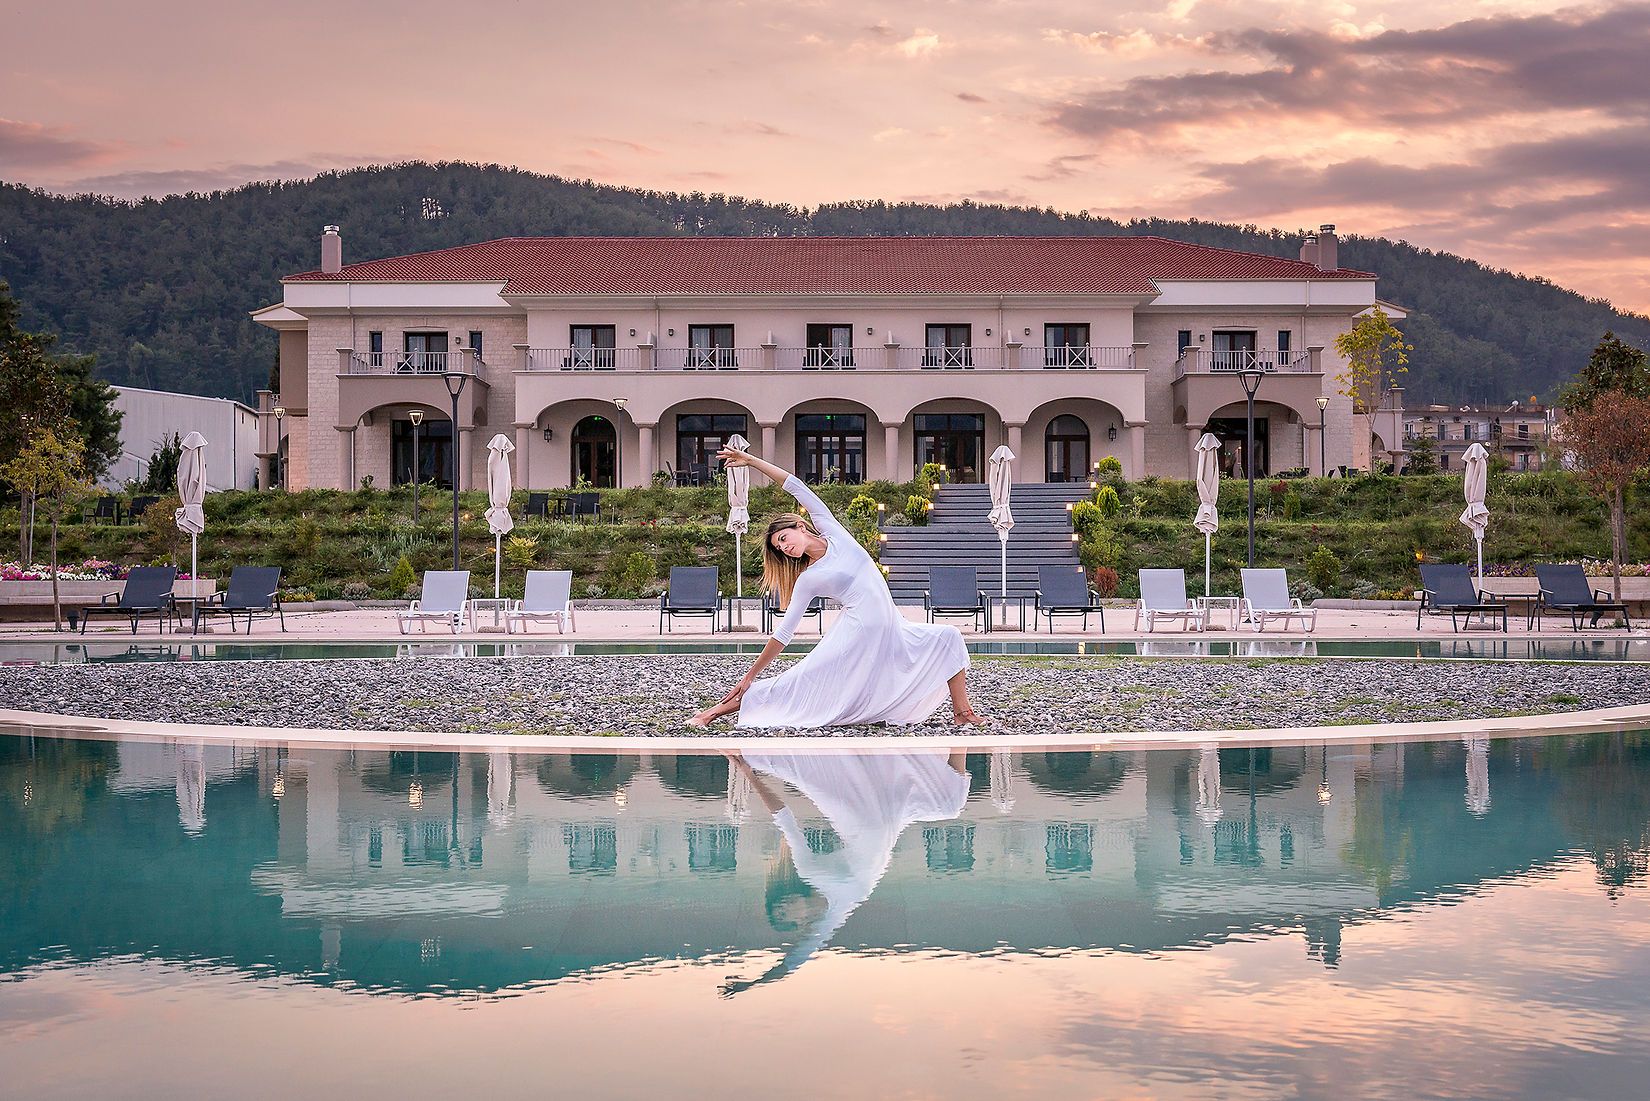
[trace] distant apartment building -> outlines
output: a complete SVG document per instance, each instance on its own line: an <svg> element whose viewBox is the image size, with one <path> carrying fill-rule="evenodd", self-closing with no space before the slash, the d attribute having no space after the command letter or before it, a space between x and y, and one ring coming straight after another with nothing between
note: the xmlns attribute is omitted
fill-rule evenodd
<svg viewBox="0 0 1650 1101"><path fill-rule="evenodd" d="M1292 260L1152 238L516 238L345 265L337 227L323 232L320 268L284 278L282 300L252 315L280 333L280 393L260 393L263 455L279 459L288 488L399 484L414 477L412 412L419 411L417 476L440 484L483 485L487 441L500 432L513 442L517 484L533 488L646 484L658 472L675 481L713 477L716 451L732 434L811 480L909 479L925 462L943 464L955 480L981 481L996 445L1012 449L1019 481L1083 480L1101 457L1116 456L1129 476L1190 477L1202 433L1218 436L1227 470L1245 470L1245 372L1259 379L1254 464L1258 472L1345 465L1353 458L1351 404L1340 392L1334 339L1376 304L1376 275L1339 268L1334 228L1326 225Z"/></svg>
<svg viewBox="0 0 1650 1101"><path fill-rule="evenodd" d="M1404 433L1407 450L1416 438L1425 437L1433 440L1440 470L1457 471L1463 469L1464 453L1474 443L1481 443L1489 452L1503 454L1514 470L1537 470L1541 468L1547 443L1557 422L1558 410L1532 401L1528 403L1515 402L1505 406L1471 405L1440 405L1406 406L1404 410Z"/></svg>

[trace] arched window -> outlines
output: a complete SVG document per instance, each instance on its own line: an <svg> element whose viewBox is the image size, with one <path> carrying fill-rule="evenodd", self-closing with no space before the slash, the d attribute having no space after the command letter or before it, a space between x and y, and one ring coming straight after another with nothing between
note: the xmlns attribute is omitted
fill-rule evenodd
<svg viewBox="0 0 1650 1101"><path fill-rule="evenodd" d="M1046 482L1060 482L1079 481L1086 477L1089 466L1089 433L1086 423L1079 417L1069 414L1057 416L1051 420L1045 433L1045 460Z"/></svg>
<svg viewBox="0 0 1650 1101"><path fill-rule="evenodd" d="M572 453L571 473L576 485L581 478L598 488L615 486L617 444L615 427L612 421L600 415L592 415L579 420L573 430L571 443Z"/></svg>

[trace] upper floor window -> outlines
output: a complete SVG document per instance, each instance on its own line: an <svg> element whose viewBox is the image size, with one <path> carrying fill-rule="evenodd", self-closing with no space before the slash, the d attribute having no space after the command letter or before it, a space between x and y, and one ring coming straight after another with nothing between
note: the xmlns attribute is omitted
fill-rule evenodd
<svg viewBox="0 0 1650 1101"><path fill-rule="evenodd" d="M616 327L611 325L571 325L570 330L570 350L567 362L563 364L564 369L589 370L593 369L610 370L615 367Z"/></svg>
<svg viewBox="0 0 1650 1101"><path fill-rule="evenodd" d="M1286 360L1292 350L1292 330L1277 330L1276 345L1280 360Z"/></svg>
<svg viewBox="0 0 1650 1101"><path fill-rule="evenodd" d="M690 325L689 330L689 347L684 366L690 369L724 369L738 367L734 349L735 330L733 325Z"/></svg>
<svg viewBox="0 0 1650 1101"><path fill-rule="evenodd" d="M1191 330L1179 330L1177 336L1177 358L1183 357L1185 353L1192 343L1193 333Z"/></svg>
<svg viewBox="0 0 1650 1101"><path fill-rule="evenodd" d="M368 351L370 366L381 367L383 363L383 331L369 331L368 336L369 347Z"/></svg>
<svg viewBox="0 0 1650 1101"><path fill-rule="evenodd" d="M467 347L476 359L484 359L483 344L484 336L481 330L469 330Z"/></svg>
<svg viewBox="0 0 1650 1101"><path fill-rule="evenodd" d="M813 368L849 368L854 366L853 349L853 327L847 324L827 323L809 323L806 330L806 349L803 366Z"/></svg>
<svg viewBox="0 0 1650 1101"><path fill-rule="evenodd" d="M1213 346L1213 369L1237 371L1255 367L1257 344L1255 330L1216 330L1211 333Z"/></svg>
<svg viewBox="0 0 1650 1101"><path fill-rule="evenodd" d="M438 373L446 369L449 335L445 332L404 332L404 354L399 369L405 371Z"/></svg>
<svg viewBox="0 0 1650 1101"><path fill-rule="evenodd" d="M927 324L925 332L925 354L923 360L923 367L958 368L972 367L971 336L971 326L966 324L941 324Z"/></svg>
<svg viewBox="0 0 1650 1101"><path fill-rule="evenodd" d="M1087 367L1092 365L1092 356L1090 348L1090 326L1085 323L1045 323L1045 367Z"/></svg>

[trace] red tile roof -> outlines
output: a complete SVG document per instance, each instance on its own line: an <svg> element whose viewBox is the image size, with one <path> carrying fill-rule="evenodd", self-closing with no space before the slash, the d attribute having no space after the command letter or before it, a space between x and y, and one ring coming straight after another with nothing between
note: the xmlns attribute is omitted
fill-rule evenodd
<svg viewBox="0 0 1650 1101"><path fill-rule="evenodd" d="M438 282L504 282L506 294L536 295L1039 294L1154 294L1157 280L1372 279L1372 274L1348 270L1322 272L1309 263L1146 236L1127 237L671 237L667 238L559 237L509 238L349 265L333 276L315 270L287 277L289 281Z"/></svg>

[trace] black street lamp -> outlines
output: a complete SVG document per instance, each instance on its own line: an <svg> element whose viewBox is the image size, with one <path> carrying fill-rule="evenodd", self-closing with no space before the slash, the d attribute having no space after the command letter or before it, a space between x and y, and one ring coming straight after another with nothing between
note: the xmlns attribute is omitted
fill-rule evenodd
<svg viewBox="0 0 1650 1101"><path fill-rule="evenodd" d="M614 427L615 433L614 488L622 487L622 415L629 399L623 396L612 399L619 416L615 418Z"/></svg>
<svg viewBox="0 0 1650 1101"><path fill-rule="evenodd" d="M277 484L277 488L284 491L285 487L285 464L282 446L282 426L285 414L284 406L276 405L272 411L277 423L276 438L275 468Z"/></svg>
<svg viewBox="0 0 1650 1101"><path fill-rule="evenodd" d="M1326 457L1326 410L1330 399L1326 396L1320 396L1315 400L1320 412L1320 476L1328 476Z"/></svg>
<svg viewBox="0 0 1650 1101"><path fill-rule="evenodd" d="M1247 558L1249 567L1253 568L1255 564L1255 459L1254 406L1256 394L1263 378L1263 372L1255 367L1237 372L1246 396L1246 446L1244 454L1248 485L1248 502L1247 509L1248 541Z"/></svg>
<svg viewBox="0 0 1650 1101"><path fill-rule="evenodd" d="M453 496L452 524L453 570L460 570L459 513L459 495L461 465L460 434L457 422L460 396L464 389L469 377L465 372L447 371L441 375L451 399L452 455L451 475Z"/></svg>
<svg viewBox="0 0 1650 1101"><path fill-rule="evenodd" d="M409 417L412 427L412 492L413 518L416 526L420 518L418 496L421 469L419 463L419 428L424 417L424 410L414 409L409 412Z"/></svg>

